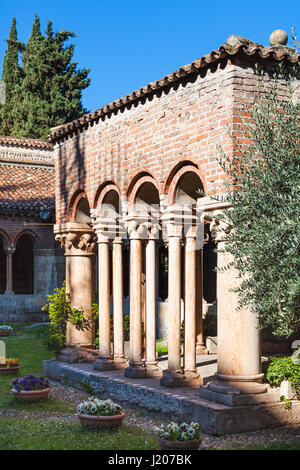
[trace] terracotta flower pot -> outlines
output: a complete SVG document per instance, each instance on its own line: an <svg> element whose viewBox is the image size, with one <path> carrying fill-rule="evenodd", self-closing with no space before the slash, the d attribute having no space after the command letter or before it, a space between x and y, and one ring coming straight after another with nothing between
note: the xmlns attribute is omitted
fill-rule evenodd
<svg viewBox="0 0 300 470"><path fill-rule="evenodd" d="M20 366L12 367L1 367L0 365L0 375L12 375L17 374L20 368Z"/></svg>
<svg viewBox="0 0 300 470"><path fill-rule="evenodd" d="M125 413L121 413L121 414L109 416L98 416L79 414L77 415L79 419L81 424L86 427L91 427L100 429L103 428L111 428L116 427L121 425L123 420L125 416Z"/></svg>
<svg viewBox="0 0 300 470"><path fill-rule="evenodd" d="M177 441L165 440L161 438L158 437L158 442L162 450L198 450L201 444L202 438L199 439L194 441Z"/></svg>
<svg viewBox="0 0 300 470"><path fill-rule="evenodd" d="M11 335L11 331L1 330L0 331L0 337L6 337Z"/></svg>
<svg viewBox="0 0 300 470"><path fill-rule="evenodd" d="M11 390L15 398L21 401L30 402L34 402L46 399L48 398L48 395L51 390L51 388L45 388L47 389L28 391L22 391L18 392L17 390L13 389Z"/></svg>

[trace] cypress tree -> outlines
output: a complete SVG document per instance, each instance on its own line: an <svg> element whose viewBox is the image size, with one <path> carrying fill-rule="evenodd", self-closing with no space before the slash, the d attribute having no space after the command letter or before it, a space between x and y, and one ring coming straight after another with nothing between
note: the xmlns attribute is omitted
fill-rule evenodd
<svg viewBox="0 0 300 470"><path fill-rule="evenodd" d="M4 81L6 89L6 102L0 108L0 134L5 135L10 135L13 133L14 119L12 109L13 111L14 104L18 99L16 90L18 85L21 83L23 76L23 72L18 62L20 45L18 42L17 37L16 18L14 17L12 21L9 37L7 41L8 46L4 57L2 75L2 80Z"/></svg>
<svg viewBox="0 0 300 470"><path fill-rule="evenodd" d="M14 135L37 138L46 138L50 131L51 127L59 125L74 119L85 112L82 106L82 91L91 83L88 77L89 69L77 70L77 62L71 62L74 52L74 45L64 45L69 38L76 36L72 33L67 31L61 31L54 34L51 21L47 25L46 36L41 35L39 18L36 14L31 35L27 44L24 48L22 61L23 65L24 79L17 89L20 96L19 104L14 109L15 116Z"/></svg>

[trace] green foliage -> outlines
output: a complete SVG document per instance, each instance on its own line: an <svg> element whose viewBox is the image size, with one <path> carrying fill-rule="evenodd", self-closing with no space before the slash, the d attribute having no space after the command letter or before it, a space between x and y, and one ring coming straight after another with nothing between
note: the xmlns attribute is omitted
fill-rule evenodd
<svg viewBox="0 0 300 470"><path fill-rule="evenodd" d="M17 42L15 24L10 36L8 52L5 60L3 78L7 87L12 75L12 69L17 79L13 84L15 100L8 97L7 107L11 107L6 117L3 106L2 115L2 133L20 137L47 138L51 127L61 125L78 117L86 111L82 106L82 91L89 85L90 81L88 77L89 69L77 69L77 62L71 62L74 52L74 45L65 45L70 38L75 37L74 33L66 31L53 32L52 23L48 22L45 36L40 32L40 18L36 15L28 42L23 44ZM22 67L18 67L18 52L22 55ZM11 65L7 67L9 58Z"/></svg>
<svg viewBox="0 0 300 470"><path fill-rule="evenodd" d="M225 243L218 251L233 254L233 261L225 269L232 267L236 269L242 281L240 286L234 290L239 294L239 307L247 307L258 316L261 328L270 328L274 334L287 337L300 328L300 164L299 99L295 90L296 78L299 78L299 64L293 69L287 69L281 64L278 70L268 81L264 72L257 69L257 91L255 103L242 111L239 123L234 124L228 131L233 145L233 156L221 150L220 163L228 177L226 182L227 194L219 199L230 204L232 208L225 211L223 222Z"/></svg>
<svg viewBox="0 0 300 470"><path fill-rule="evenodd" d="M291 355L286 357L272 357L269 366L267 370L266 377L267 381L272 385L279 386L283 380L289 380L292 386L292 390L298 394L300 393L300 366L293 361Z"/></svg>
<svg viewBox="0 0 300 470"><path fill-rule="evenodd" d="M64 345L66 340L66 330L68 322L72 323L77 329L82 331L91 328L91 320L85 318L83 310L71 308L70 298L70 294L66 292L66 285L64 281L63 287L54 289L53 294L47 296L48 298L48 304L42 307L42 311L47 311L50 319L50 324L47 330L47 336L44 341L45 346L56 352L60 351Z"/></svg>
<svg viewBox="0 0 300 470"><path fill-rule="evenodd" d="M6 88L6 102L0 108L0 135L11 135L12 129L14 124L14 120L12 110L13 105L17 103L18 99L18 96L16 92L16 88L21 82L23 78L23 72L18 62L19 53L20 47L17 40L16 18L13 18L9 36L7 43L7 50L5 54L3 62L2 79L4 81Z"/></svg>
<svg viewBox="0 0 300 470"><path fill-rule="evenodd" d="M130 318L128 314L125 314L123 317L124 338L124 341L129 341L130 337ZM92 314L91 319L92 317L93 321L97 320L99 315L99 308L98 304L94 303L92 307ZM99 331L96 332L95 340L94 342L97 349L99 348ZM111 320L110 333L111 341L113 341L113 324ZM98 322L96 322L96 327L98 327Z"/></svg>
<svg viewBox="0 0 300 470"><path fill-rule="evenodd" d="M292 408L292 402L283 395L283 396L280 397L280 399L284 404L284 408L288 410Z"/></svg>

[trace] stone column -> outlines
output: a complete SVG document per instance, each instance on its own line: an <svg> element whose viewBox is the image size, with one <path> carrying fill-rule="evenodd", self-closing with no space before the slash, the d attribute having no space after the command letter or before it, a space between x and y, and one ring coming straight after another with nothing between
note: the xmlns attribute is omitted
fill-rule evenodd
<svg viewBox="0 0 300 470"><path fill-rule="evenodd" d="M181 346L180 342L181 326L181 252L182 228L182 222L181 211L176 211L175 205L168 208L162 218L166 232L166 236L168 240L168 249L169 253L168 266L168 283L169 287L168 304L168 369L163 371L163 376L160 382L162 386L173 387L181 386L184 382L184 377L181 365Z"/></svg>
<svg viewBox="0 0 300 470"><path fill-rule="evenodd" d="M123 306L123 265L122 240L120 237L116 237L113 242L113 267L112 271L113 275L113 320L114 342L113 360L114 368L122 369L128 366L124 354L124 330L123 319L124 315Z"/></svg>
<svg viewBox="0 0 300 470"><path fill-rule="evenodd" d="M83 310L85 317L90 318L94 292L93 280L94 258L94 254L96 247L94 233L89 225L78 223L55 224L54 231L56 235L56 240L60 242L65 252L66 260L66 291L70 296L71 304L72 308ZM66 340L68 345L92 345L94 332L92 327L83 331L79 331L70 322L67 326L67 336Z"/></svg>
<svg viewBox="0 0 300 470"><path fill-rule="evenodd" d="M135 215L129 215L127 218L127 224L130 241L130 344L129 367L125 369L125 376L131 378L138 378L146 376L146 371L145 364L142 360L142 242L146 237L145 231L146 227L138 221L138 217Z"/></svg>
<svg viewBox="0 0 300 470"><path fill-rule="evenodd" d="M111 337L110 336L111 331L110 294L110 272L109 239L101 229L99 230L97 225L93 225L97 235L98 247L98 284L99 306L99 356L97 360L94 364L94 369L99 370L108 370L112 369Z"/></svg>
<svg viewBox="0 0 300 470"><path fill-rule="evenodd" d="M6 251L7 255L6 272L6 289L4 293L5 294L10 295L14 294L13 287L13 280L12 275L13 277L13 272L12 265L13 255L15 252L15 248L13 244L10 245L12 246L7 247Z"/></svg>
<svg viewBox="0 0 300 470"><path fill-rule="evenodd" d="M202 385L202 380L196 370L196 303L197 299L196 292L196 247L197 227L193 226L188 229L186 234L185 249L185 289L184 304L185 308L184 325L184 372L186 380L191 381L191 385Z"/></svg>
<svg viewBox="0 0 300 470"><path fill-rule="evenodd" d="M236 288L241 282L235 269L231 268L223 272L218 271L217 276L218 322L218 367L215 380L207 387L200 391L200 396L216 401L233 405L238 404L240 395L262 394L267 391L267 385L262 383L263 375L261 368L260 333L258 327L258 320L255 314L244 308L237 311L238 301L238 295L230 290ZM225 225L223 230L216 233L215 239L218 244L218 269L231 263L233 259L231 254L223 252L225 242L224 235ZM216 224L212 223L211 230L215 230Z"/></svg>
<svg viewBox="0 0 300 470"><path fill-rule="evenodd" d="M162 370L158 367L158 363L156 359L156 285L157 267L156 258L156 240L158 239L159 229L157 225L151 228L151 231L148 231L148 239L146 243L146 329L146 373L148 377L162 377Z"/></svg>
<svg viewBox="0 0 300 470"><path fill-rule="evenodd" d="M196 250L196 354L200 355L209 354L205 346L204 340L203 329L203 295L203 248Z"/></svg>

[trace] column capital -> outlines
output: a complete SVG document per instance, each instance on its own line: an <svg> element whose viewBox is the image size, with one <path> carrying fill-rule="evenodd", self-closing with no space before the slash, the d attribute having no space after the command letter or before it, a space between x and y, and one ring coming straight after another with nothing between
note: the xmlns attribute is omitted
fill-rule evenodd
<svg viewBox="0 0 300 470"><path fill-rule="evenodd" d="M16 248L13 243L12 244L4 248L4 252L9 256L11 256L15 253L16 249Z"/></svg>
<svg viewBox="0 0 300 470"><path fill-rule="evenodd" d="M168 207L164 212L162 218L163 225L166 230L166 234L167 238L173 237L184 238L192 238L197 240L197 250L203 247L204 230L204 226L195 208L191 205L174 205Z"/></svg>
<svg viewBox="0 0 300 470"><path fill-rule="evenodd" d="M57 224L54 226L55 240L59 242L64 250L66 256L93 256L96 248L95 237L94 232L90 226L86 224L75 223L71 223Z"/></svg>
<svg viewBox="0 0 300 470"><path fill-rule="evenodd" d="M98 217L93 224L93 228L96 234L98 243L107 243L114 240L119 239L121 240L126 238L126 231L123 220L119 217L115 218L110 218Z"/></svg>
<svg viewBox="0 0 300 470"><path fill-rule="evenodd" d="M159 239L159 232L161 227L158 222L158 218L146 214L130 213L126 218L126 226L129 236L130 240L137 239L145 240L150 239L155 240Z"/></svg>
<svg viewBox="0 0 300 470"><path fill-rule="evenodd" d="M220 210L217 210L212 212L211 213L208 217L207 215L206 218L205 223L209 224L209 227L213 238L215 243L220 243L225 241L225 238L227 234L229 234L232 229L226 222L224 212Z"/></svg>

